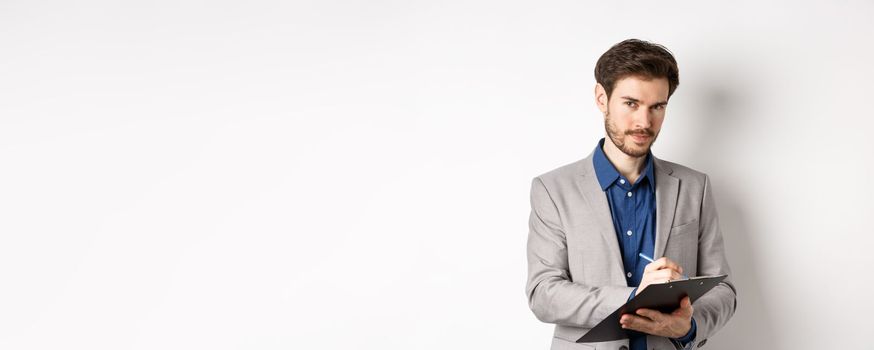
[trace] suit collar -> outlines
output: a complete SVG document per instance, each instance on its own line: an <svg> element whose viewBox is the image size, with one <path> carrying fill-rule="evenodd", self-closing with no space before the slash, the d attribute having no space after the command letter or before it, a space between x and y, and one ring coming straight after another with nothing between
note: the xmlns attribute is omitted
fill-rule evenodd
<svg viewBox="0 0 874 350"><path fill-rule="evenodd" d="M602 138L593 152L592 158L594 170L602 190L606 190L616 182L622 176L607 157L603 149L606 138ZM652 152L648 150L643 170L639 179L635 179L635 185L640 182L645 181L651 189L655 188L653 159Z"/></svg>
<svg viewBox="0 0 874 350"><path fill-rule="evenodd" d="M590 174L596 174L594 163L594 159L596 150L593 150L584 158L579 161L578 162L576 173L581 176L587 176ZM673 169L670 164L652 155L651 154L652 166L652 174L656 179L655 183L658 184L658 174L672 175ZM597 177L595 179L597 182Z"/></svg>

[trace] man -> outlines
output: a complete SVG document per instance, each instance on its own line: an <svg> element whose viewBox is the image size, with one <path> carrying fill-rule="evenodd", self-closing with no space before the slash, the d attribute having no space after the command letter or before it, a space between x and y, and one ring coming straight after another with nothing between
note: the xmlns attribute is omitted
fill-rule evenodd
<svg viewBox="0 0 874 350"><path fill-rule="evenodd" d="M528 243L527 247L528 275L526 290L530 308L539 320L556 325L551 349L671 349L700 347L733 316L736 306L736 295L725 254L709 177L704 173L653 157L650 149L661 129L668 100L679 84L677 64L671 53L662 46L630 38L615 45L601 56L595 67L595 102L604 115L606 135L586 158L537 176L532 180ZM669 314L645 309L621 316L620 327L640 332L628 339L597 343L575 343L581 336L649 285L683 278L683 274L690 276L729 275L726 279L692 304L684 297L679 308ZM641 258L640 253L656 259L652 264Z"/></svg>

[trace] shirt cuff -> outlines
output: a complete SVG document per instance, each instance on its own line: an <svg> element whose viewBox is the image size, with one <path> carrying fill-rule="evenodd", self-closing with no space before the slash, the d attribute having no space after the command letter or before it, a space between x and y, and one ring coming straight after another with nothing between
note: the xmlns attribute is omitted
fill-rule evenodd
<svg viewBox="0 0 874 350"><path fill-rule="evenodd" d="M688 344L690 342L695 339L697 328L696 323L694 318L691 318L691 326L689 332L684 336L675 340L679 341L684 346Z"/></svg>

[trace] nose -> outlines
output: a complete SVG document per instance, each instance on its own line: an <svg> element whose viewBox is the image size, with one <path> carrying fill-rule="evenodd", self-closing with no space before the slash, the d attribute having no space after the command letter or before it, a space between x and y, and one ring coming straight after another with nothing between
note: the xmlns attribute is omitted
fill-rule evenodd
<svg viewBox="0 0 874 350"><path fill-rule="evenodd" d="M642 129L648 129L651 127L653 115L652 111L648 108L639 108L633 115L633 130Z"/></svg>

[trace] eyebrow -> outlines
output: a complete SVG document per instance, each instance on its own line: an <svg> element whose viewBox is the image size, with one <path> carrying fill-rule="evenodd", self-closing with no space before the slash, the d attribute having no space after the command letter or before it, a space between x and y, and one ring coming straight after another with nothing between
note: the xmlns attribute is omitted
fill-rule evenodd
<svg viewBox="0 0 874 350"><path fill-rule="evenodd" d="M640 103L640 100L627 96L621 96L621 98L637 103ZM666 101L661 101L652 105L654 108L654 106L667 105L668 102Z"/></svg>

